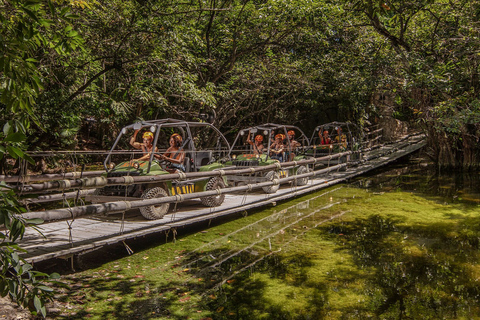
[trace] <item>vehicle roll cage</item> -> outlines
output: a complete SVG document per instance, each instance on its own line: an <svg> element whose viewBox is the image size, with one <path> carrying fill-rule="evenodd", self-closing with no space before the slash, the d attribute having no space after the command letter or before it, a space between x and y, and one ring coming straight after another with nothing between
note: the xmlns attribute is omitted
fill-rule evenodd
<svg viewBox="0 0 480 320"><path fill-rule="evenodd" d="M309 141L309 145L313 147L317 145L316 139L319 139L318 132L328 131L330 135L333 132L332 129L336 132L338 127L342 129L342 133L346 135L347 141L347 145L351 147L356 143L362 144L364 138L363 131L361 131L359 126L353 123L349 122L339 122L335 121L330 123L320 125L315 128L312 136Z"/></svg>
<svg viewBox="0 0 480 320"><path fill-rule="evenodd" d="M256 134L260 132L263 135L268 137L267 146L266 152L262 153L266 154L266 159L270 158L270 147L272 143L272 131L276 134L281 133L285 135L289 150L291 149L290 142L288 138L288 131L293 130L297 133L301 133L298 137L297 141L303 141L302 145L302 149L305 151L309 146L309 140L302 130L296 126L290 125L285 125L270 123L260 125L251 127L240 130L230 148L228 155L229 158L232 158L232 153L237 142L240 138L251 133L252 135L252 140L254 140Z"/></svg>
<svg viewBox="0 0 480 320"><path fill-rule="evenodd" d="M196 122L179 120L170 118L166 118L167 119L151 120L137 122L131 125L126 126L122 128L107 156L103 164L106 171L109 172L108 165L110 163L112 155L120 140L130 129L137 130L148 128L154 135L153 146L157 146L160 133L162 128L177 128L181 133L183 141L181 149L186 151L195 153L196 149L192 137L191 128L209 128L214 130L218 135L216 146L217 152L221 153L221 142L225 143L226 150L231 150L230 145L224 136L216 127L209 123L203 122ZM154 157L155 152L151 152L147 169L147 173L150 172L151 165Z"/></svg>

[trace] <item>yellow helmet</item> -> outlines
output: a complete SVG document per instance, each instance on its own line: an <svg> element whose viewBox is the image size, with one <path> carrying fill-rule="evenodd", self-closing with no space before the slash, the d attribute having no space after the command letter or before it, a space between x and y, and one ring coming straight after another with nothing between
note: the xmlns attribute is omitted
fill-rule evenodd
<svg viewBox="0 0 480 320"><path fill-rule="evenodd" d="M144 139L153 139L153 137L154 137L152 132L147 131L147 132L144 133L142 137Z"/></svg>

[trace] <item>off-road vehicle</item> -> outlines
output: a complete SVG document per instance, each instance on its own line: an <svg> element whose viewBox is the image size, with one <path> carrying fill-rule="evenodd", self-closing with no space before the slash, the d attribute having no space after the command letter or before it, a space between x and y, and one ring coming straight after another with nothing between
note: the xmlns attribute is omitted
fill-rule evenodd
<svg viewBox="0 0 480 320"><path fill-rule="evenodd" d="M183 164L185 173L212 170L220 166L215 161L226 156L230 148L229 144L221 132L209 123L199 122L190 122L173 119L164 119L139 122L125 127L121 131L108 154L104 162L107 177L134 176L146 176L163 175L176 172L177 168L172 167L171 163L161 158L168 148L171 137L176 134L180 136L181 144L178 151L185 154ZM96 190L96 195L90 197L92 202L107 202L111 201L147 199L212 190L226 187L226 178L216 177L207 178L187 179L137 184L107 186ZM130 141L135 130L140 130L136 140L140 140L145 132L152 132L146 135L153 138L153 152L133 151ZM170 203L159 204L161 205L143 207L139 210L146 219L160 219L169 211ZM224 194L199 198L202 204L211 207L221 205L225 198ZM143 157L148 159L138 160Z"/></svg>
<svg viewBox="0 0 480 320"><path fill-rule="evenodd" d="M296 126L267 123L262 125L246 128L239 131L232 145L226 161L222 163L226 169L232 169L250 167L266 166L281 162L296 161L307 159L305 152L309 147L308 139L303 132ZM252 175L227 175L229 185L234 185L251 184L269 181L290 176L303 174L309 171L308 165L298 165L285 168L281 168L266 172L258 172ZM275 138L281 135L284 148L283 152L277 153L272 148ZM279 184L263 187L264 193L275 193L279 188ZM296 185L300 186L308 184L308 177L303 177L296 180ZM295 144L289 138L289 133L294 135ZM256 144L261 141L261 148Z"/></svg>
<svg viewBox="0 0 480 320"><path fill-rule="evenodd" d="M329 160L321 161L317 162L317 165L322 166L337 165L335 164L346 163L352 159L359 156L358 152L361 148L363 137L362 133L357 125L347 122L330 122L316 127L310 140L310 148L307 153L309 155L317 158L343 152L352 151L352 154Z"/></svg>

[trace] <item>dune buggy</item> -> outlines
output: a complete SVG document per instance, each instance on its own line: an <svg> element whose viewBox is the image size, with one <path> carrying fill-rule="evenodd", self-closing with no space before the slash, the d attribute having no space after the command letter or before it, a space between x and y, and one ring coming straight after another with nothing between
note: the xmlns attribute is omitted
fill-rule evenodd
<svg viewBox="0 0 480 320"><path fill-rule="evenodd" d="M172 168L170 163L161 157L169 147L170 138L175 134L181 136L181 145L179 145L178 152L184 152L183 168L185 173L192 172L214 170L217 166L213 163L217 160L226 156L230 148L229 144L221 132L209 123L197 122L190 122L172 119L163 119L140 122L124 127L116 139L104 162L107 177L164 175L175 172L176 168ZM141 184L119 185L110 185L96 190L95 195L89 199L93 202L107 202L111 201L149 199L212 190L226 187L226 179L219 177L202 178L182 180L171 180ZM142 133L151 131L153 138L153 152L133 151L129 142L135 130L139 130L138 140L142 137ZM170 203L159 204L161 205L143 207L139 210L146 219L160 219L169 211ZM199 198L202 204L209 207L218 206L223 203L225 195L210 196ZM147 159L137 160L142 157Z"/></svg>
<svg viewBox="0 0 480 320"><path fill-rule="evenodd" d="M265 166L281 162L298 161L306 159L305 151L308 146L308 139L299 127L294 126L269 123L240 130L235 139L228 155L227 161L223 162L224 166L229 169L252 167ZM308 165L298 165L290 167L266 172L258 172L252 175L228 175L228 181L229 185L235 185L250 184L269 181L290 176L303 174L309 171ZM276 153L273 148L275 137L281 135L284 148L282 152ZM262 188L265 193L275 193L279 188L279 184L268 186ZM308 182L308 177L303 177L296 180L296 185L306 185ZM294 135L294 140L289 140L289 133Z"/></svg>
<svg viewBox="0 0 480 320"><path fill-rule="evenodd" d="M352 151L352 155L347 155L334 159L317 162L317 164L324 166L346 163L354 157L358 157L359 153L358 152L361 148L363 137L362 133L358 126L354 124L346 122L330 122L316 127L310 140L310 148L306 154L316 157L321 157L343 152Z"/></svg>

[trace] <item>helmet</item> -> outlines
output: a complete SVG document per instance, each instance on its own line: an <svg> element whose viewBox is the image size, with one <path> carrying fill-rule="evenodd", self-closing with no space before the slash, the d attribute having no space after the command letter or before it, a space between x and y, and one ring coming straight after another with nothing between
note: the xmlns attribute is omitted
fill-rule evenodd
<svg viewBox="0 0 480 320"><path fill-rule="evenodd" d="M295 136L295 131L294 130L290 130L286 133L290 136Z"/></svg>
<svg viewBox="0 0 480 320"><path fill-rule="evenodd" d="M148 131L144 133L142 137L144 139L153 139L153 133Z"/></svg>
<svg viewBox="0 0 480 320"><path fill-rule="evenodd" d="M257 141L262 142L263 140L263 136L262 135L258 135L255 137L255 141Z"/></svg>
<svg viewBox="0 0 480 320"><path fill-rule="evenodd" d="M183 140L183 139L179 134L175 133L171 135L171 139L172 138L176 141L178 142L182 142Z"/></svg>
<svg viewBox="0 0 480 320"><path fill-rule="evenodd" d="M277 134L276 136L275 134L275 139L279 138L283 140L283 135L281 134Z"/></svg>

